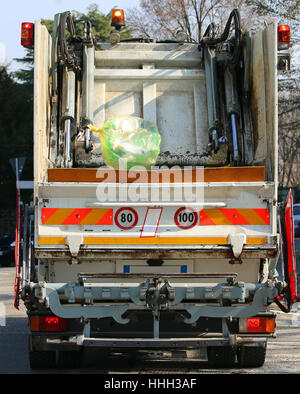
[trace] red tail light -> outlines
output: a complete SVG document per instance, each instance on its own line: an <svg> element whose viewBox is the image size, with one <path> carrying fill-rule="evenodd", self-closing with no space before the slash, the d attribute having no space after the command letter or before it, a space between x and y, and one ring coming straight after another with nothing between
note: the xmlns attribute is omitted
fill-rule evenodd
<svg viewBox="0 0 300 394"><path fill-rule="evenodd" d="M49 332L58 331L66 331L66 319L55 316L31 316L30 321L30 327L31 331L51 331Z"/></svg>
<svg viewBox="0 0 300 394"><path fill-rule="evenodd" d="M287 25L279 25L278 28L278 50L287 49L289 48L290 40L290 27Z"/></svg>
<svg viewBox="0 0 300 394"><path fill-rule="evenodd" d="M249 318L243 318L239 320L239 331L242 333L273 333L275 330L275 318L273 317L261 317L263 318L256 317L253 317Z"/></svg>
<svg viewBox="0 0 300 394"><path fill-rule="evenodd" d="M21 36L21 45L29 49L32 49L34 46L34 25L33 23L25 22L26 23L22 23Z"/></svg>

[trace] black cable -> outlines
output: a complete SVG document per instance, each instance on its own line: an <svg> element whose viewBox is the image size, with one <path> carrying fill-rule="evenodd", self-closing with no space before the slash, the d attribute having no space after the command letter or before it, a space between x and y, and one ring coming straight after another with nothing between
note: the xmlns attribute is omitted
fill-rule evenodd
<svg viewBox="0 0 300 394"><path fill-rule="evenodd" d="M226 41L229 35L231 26L232 20L234 20L235 30L235 35L237 47L239 45L241 33L240 20L240 15L238 9L234 9L231 13L227 22L224 30L221 36L217 38L205 38L201 40L201 44L203 45L214 46L222 42ZM213 23L209 25L204 34L204 37L208 36L210 34L210 30L215 27Z"/></svg>
<svg viewBox="0 0 300 394"><path fill-rule="evenodd" d="M233 45L234 43L234 48L233 53L230 60L228 60L228 63L233 64L237 64L239 56L239 52L241 37L241 30L240 15L238 9L234 9L230 14L224 30L221 36L216 38L213 37L215 33L215 24L211 23L207 28L201 41L199 46L199 50L203 49L206 46L210 47L210 46L214 47L219 44L226 41L228 39L230 32L230 28L233 20L234 24L235 35Z"/></svg>
<svg viewBox="0 0 300 394"><path fill-rule="evenodd" d="M215 23L213 22L209 25L208 26L203 36L204 37L210 37L211 31L211 29L214 33L215 29Z"/></svg>

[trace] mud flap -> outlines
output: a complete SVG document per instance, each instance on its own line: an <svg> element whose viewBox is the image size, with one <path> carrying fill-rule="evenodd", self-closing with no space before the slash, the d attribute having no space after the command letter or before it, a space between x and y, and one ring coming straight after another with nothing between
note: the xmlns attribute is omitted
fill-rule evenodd
<svg viewBox="0 0 300 394"><path fill-rule="evenodd" d="M282 246L282 263L284 280L286 285L283 292L283 297L277 297L275 301L278 306L285 312L287 313L290 311L292 304L297 303L297 286L296 263L295 251L294 236L293 207L293 203L292 190L290 189L285 203L281 210L280 215L281 240ZM280 299L285 299L287 303L287 307L283 305L280 301Z"/></svg>

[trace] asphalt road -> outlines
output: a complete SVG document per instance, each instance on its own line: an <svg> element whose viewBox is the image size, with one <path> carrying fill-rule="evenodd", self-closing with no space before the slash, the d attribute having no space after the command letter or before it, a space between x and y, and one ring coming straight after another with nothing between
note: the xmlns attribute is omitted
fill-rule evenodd
<svg viewBox="0 0 300 394"><path fill-rule="evenodd" d="M252 369L209 369L204 352L198 353L190 351L178 351L171 353L140 352L137 356L117 355L105 360L105 367L100 361L97 352L91 351L85 354L84 367L79 370L66 370L32 371L29 366L27 349L28 337L28 332L25 308L22 304L19 311L13 308L13 290L14 268L0 268L0 374L38 374L42 373L89 374L173 374L181 373L194 374L300 374L300 303L296 304L292 313L286 314L278 311L278 319L277 338L269 340L266 361L263 367Z"/></svg>

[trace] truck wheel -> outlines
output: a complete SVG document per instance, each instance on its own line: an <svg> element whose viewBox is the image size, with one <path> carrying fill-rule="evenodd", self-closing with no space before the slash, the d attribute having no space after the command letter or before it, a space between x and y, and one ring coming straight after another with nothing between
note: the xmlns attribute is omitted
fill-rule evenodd
<svg viewBox="0 0 300 394"><path fill-rule="evenodd" d="M247 346L245 345L238 348L237 352L237 356L239 364L240 367L247 368L254 368L263 366L264 362L265 362L266 350L266 344L258 346Z"/></svg>
<svg viewBox="0 0 300 394"><path fill-rule="evenodd" d="M235 349L231 346L215 346L211 347L207 347L207 355L209 364L211 367L224 368L230 368L234 366L235 362L235 358L236 354Z"/></svg>
<svg viewBox="0 0 300 394"><path fill-rule="evenodd" d="M58 366L62 368L80 368L82 363L82 352L83 351L80 350L76 351L59 351L58 362Z"/></svg>
<svg viewBox="0 0 300 394"><path fill-rule="evenodd" d="M55 367L56 365L56 351L30 351L29 354L30 368L33 369L50 369Z"/></svg>

